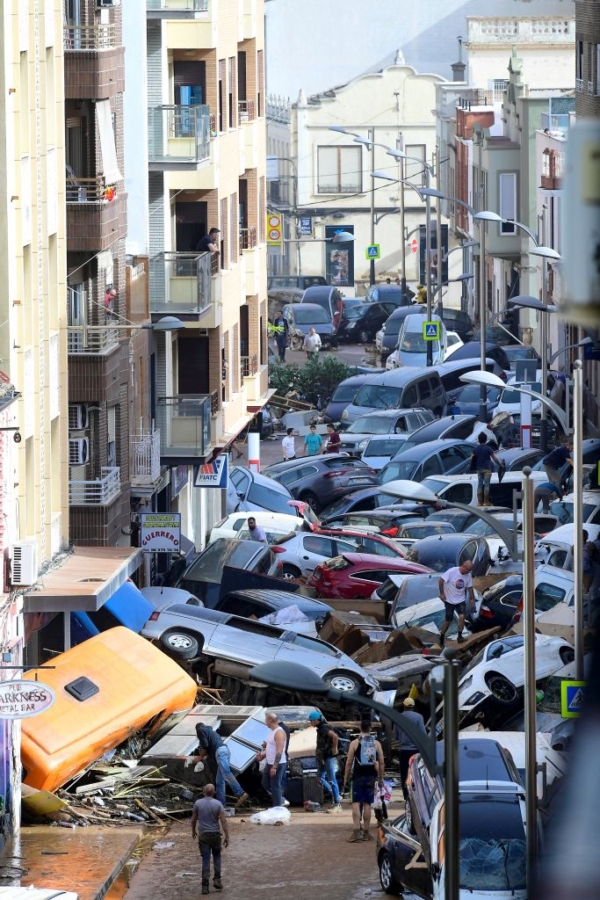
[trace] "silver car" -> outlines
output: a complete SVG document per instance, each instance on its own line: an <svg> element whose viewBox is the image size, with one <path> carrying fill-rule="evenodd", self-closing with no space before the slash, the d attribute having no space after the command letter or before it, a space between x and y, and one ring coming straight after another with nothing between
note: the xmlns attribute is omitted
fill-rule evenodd
<svg viewBox="0 0 600 900"><path fill-rule="evenodd" d="M218 611L181 604L176 604L166 609L154 612L142 630L142 635L158 644L169 655L178 660L194 660L200 663L216 660L215 669L244 679L252 666L276 659L300 663L317 673L333 688L339 691L369 693L379 688L379 682L338 649L316 638L254 620L226 614Z"/></svg>

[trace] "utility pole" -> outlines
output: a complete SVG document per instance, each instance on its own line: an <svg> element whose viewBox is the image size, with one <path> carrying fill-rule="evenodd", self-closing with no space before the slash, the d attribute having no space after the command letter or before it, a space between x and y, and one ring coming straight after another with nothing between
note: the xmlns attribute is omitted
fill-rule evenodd
<svg viewBox="0 0 600 900"><path fill-rule="evenodd" d="M375 242L375 179L374 175L375 171L375 129L372 127L368 129L368 138L370 142L371 162L371 207L370 211L371 217L371 224L370 243L372 247ZM371 257L370 261L369 278L370 286L375 285L375 259Z"/></svg>

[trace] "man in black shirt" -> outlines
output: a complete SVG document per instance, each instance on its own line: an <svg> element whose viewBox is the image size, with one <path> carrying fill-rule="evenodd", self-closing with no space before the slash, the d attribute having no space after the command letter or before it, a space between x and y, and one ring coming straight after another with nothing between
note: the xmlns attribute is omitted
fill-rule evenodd
<svg viewBox="0 0 600 900"><path fill-rule="evenodd" d="M495 455L491 447L486 442L486 435L482 431L478 436L478 444L473 451L471 459L471 467L477 472L478 478L478 506L490 506L489 498L491 473L491 462L492 460L502 469L502 464Z"/></svg>
<svg viewBox="0 0 600 900"><path fill-rule="evenodd" d="M218 236L220 232L219 228L212 227L207 235L205 236L198 242L196 249L199 252L206 252L217 253L219 252L218 241Z"/></svg>
<svg viewBox="0 0 600 900"><path fill-rule="evenodd" d="M573 461L572 457L573 443L569 442L565 445L560 445L554 448L548 455L543 458L543 464L549 481L561 486L563 480L561 477L560 469L567 463L573 466Z"/></svg>

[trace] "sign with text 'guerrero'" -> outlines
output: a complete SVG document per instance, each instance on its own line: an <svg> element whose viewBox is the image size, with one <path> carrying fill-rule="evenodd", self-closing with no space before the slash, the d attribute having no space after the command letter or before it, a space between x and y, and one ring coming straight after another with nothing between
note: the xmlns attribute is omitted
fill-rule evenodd
<svg viewBox="0 0 600 900"><path fill-rule="evenodd" d="M152 513L140 515L140 522L141 530L140 535L141 547L144 552L162 552L179 553L181 546L181 513Z"/></svg>
<svg viewBox="0 0 600 900"><path fill-rule="evenodd" d="M0 719L20 719L39 715L51 707L55 701L54 691L48 686L38 681L22 680L0 682Z"/></svg>

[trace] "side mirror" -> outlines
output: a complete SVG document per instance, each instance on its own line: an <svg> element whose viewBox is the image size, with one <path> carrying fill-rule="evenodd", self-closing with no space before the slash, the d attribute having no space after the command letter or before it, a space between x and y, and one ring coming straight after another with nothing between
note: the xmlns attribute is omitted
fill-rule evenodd
<svg viewBox="0 0 600 900"><path fill-rule="evenodd" d="M240 500L243 500L244 498L244 493L242 492L237 492L237 495Z"/></svg>

